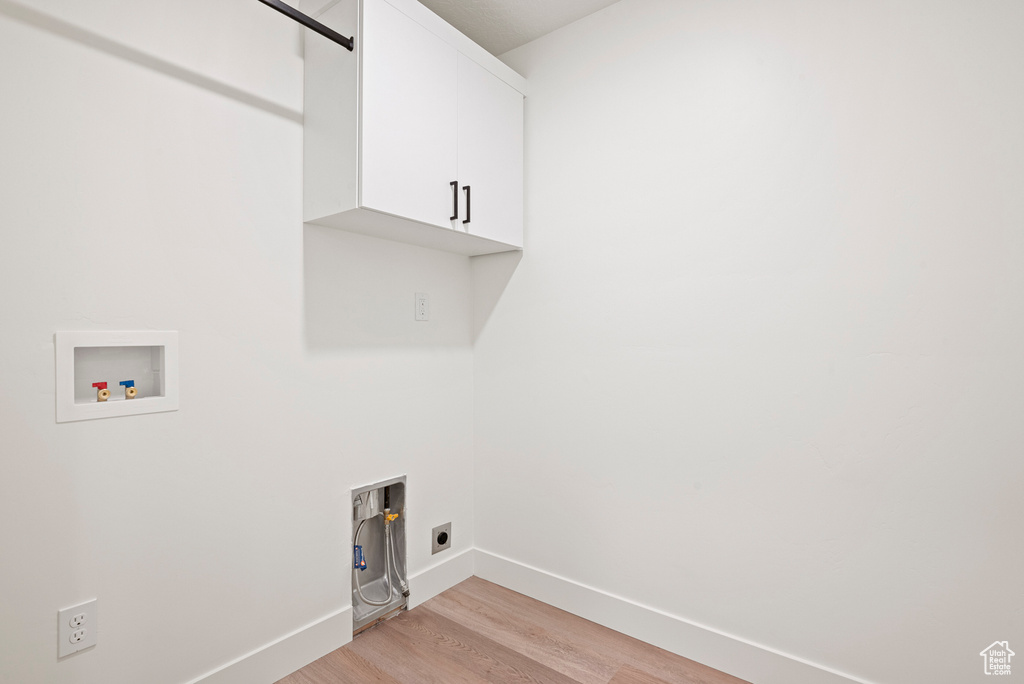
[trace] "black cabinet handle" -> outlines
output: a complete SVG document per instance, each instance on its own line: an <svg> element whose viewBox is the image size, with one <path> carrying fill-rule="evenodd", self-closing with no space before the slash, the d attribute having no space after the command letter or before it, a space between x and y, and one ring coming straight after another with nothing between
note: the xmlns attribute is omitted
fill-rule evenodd
<svg viewBox="0 0 1024 684"><path fill-rule="evenodd" d="M458 219L458 181L451 181L450 185L453 191L453 214L449 219L453 221Z"/></svg>
<svg viewBox="0 0 1024 684"><path fill-rule="evenodd" d="M465 190L466 196L466 206L467 218L462 222L465 224L469 224L471 221L471 189L468 185L463 187L464 192Z"/></svg>

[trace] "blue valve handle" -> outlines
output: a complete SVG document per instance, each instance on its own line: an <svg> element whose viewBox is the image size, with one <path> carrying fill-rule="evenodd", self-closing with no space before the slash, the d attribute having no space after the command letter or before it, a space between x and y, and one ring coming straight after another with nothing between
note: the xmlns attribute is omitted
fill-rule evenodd
<svg viewBox="0 0 1024 684"><path fill-rule="evenodd" d="M125 380L127 381L123 381L119 382L119 385L127 388L131 388L135 387L135 381L133 380Z"/></svg>
<svg viewBox="0 0 1024 684"><path fill-rule="evenodd" d="M354 569L365 570L367 567L365 558L363 554L362 547L361 545L354 545Z"/></svg>

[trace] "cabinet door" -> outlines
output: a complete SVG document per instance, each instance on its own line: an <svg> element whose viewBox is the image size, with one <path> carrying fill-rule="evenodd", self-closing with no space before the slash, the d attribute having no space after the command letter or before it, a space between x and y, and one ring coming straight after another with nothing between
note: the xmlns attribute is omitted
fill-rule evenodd
<svg viewBox="0 0 1024 684"><path fill-rule="evenodd" d="M523 95L464 55L458 54L458 176L460 187L470 186L471 208L465 205L465 191L460 198L461 219L465 220L467 208L471 211L469 224L455 223L456 227L472 234L521 247L523 232Z"/></svg>
<svg viewBox="0 0 1024 684"><path fill-rule="evenodd" d="M363 7L362 59L361 166L360 204L364 207L450 229L453 199L450 182L457 179L458 54L456 50L383 0L365 0Z"/></svg>

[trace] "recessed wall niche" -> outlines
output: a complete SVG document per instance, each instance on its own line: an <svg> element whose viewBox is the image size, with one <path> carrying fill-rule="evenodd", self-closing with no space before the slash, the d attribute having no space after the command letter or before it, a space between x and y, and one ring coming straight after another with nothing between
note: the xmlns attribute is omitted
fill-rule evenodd
<svg viewBox="0 0 1024 684"><path fill-rule="evenodd" d="M177 331L77 331L56 333L56 419L57 423L178 410L177 348Z"/></svg>

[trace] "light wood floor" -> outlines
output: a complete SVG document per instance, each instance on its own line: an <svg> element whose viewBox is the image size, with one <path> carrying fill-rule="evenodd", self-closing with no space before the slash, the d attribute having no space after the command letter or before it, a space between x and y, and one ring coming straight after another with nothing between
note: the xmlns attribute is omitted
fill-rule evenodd
<svg viewBox="0 0 1024 684"><path fill-rule="evenodd" d="M277 684L363 684L371 682L410 684L431 683L446 684L526 682L553 684L745 684L738 679L483 580L473 577L419 606L357 636L354 641L287 677Z"/></svg>

